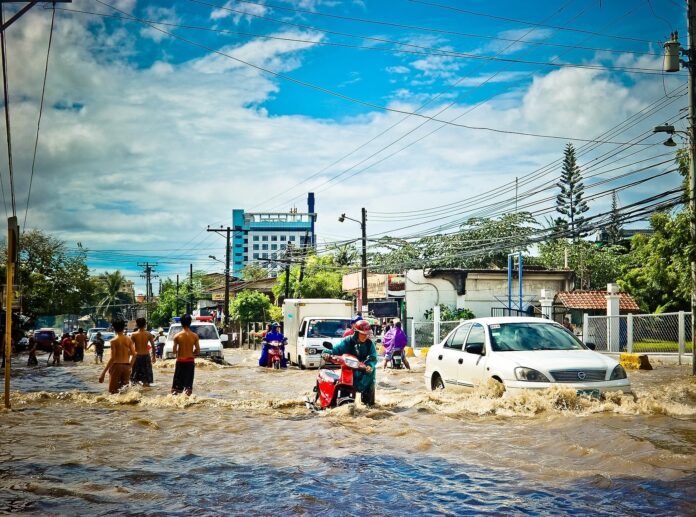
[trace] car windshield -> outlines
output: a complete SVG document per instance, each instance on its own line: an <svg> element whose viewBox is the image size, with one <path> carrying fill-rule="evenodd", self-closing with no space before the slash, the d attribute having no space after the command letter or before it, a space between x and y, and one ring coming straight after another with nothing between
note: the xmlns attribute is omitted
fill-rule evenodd
<svg viewBox="0 0 696 517"><path fill-rule="evenodd" d="M319 320L310 320L307 333L307 337L321 337L326 338L341 337L346 329L350 327L350 323L349 320L334 319L323 319Z"/></svg>
<svg viewBox="0 0 696 517"><path fill-rule="evenodd" d="M101 338L105 341L107 341L112 339L115 337L115 333L111 332L102 332L101 334ZM96 332L95 334L92 338L92 340L96 339Z"/></svg>
<svg viewBox="0 0 696 517"><path fill-rule="evenodd" d="M494 351L520 351L543 350L581 350L586 348L575 336L560 326L550 323L504 323L490 325L491 346Z"/></svg>
<svg viewBox="0 0 696 517"><path fill-rule="evenodd" d="M45 340L50 340L54 339L55 336L54 336L53 332L43 331L45 332L35 332L34 337L36 338L34 339Z"/></svg>
<svg viewBox="0 0 696 517"><path fill-rule="evenodd" d="M194 324L189 328L198 335L200 340L214 340L219 339L215 326L211 325L196 325ZM171 327L168 336L168 340L172 340L174 336L182 330L182 326L174 326L176 327Z"/></svg>

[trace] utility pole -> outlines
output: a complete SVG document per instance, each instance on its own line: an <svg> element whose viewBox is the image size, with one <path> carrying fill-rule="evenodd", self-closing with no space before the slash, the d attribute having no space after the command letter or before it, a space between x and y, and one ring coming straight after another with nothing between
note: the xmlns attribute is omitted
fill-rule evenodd
<svg viewBox="0 0 696 517"><path fill-rule="evenodd" d="M152 297L152 285L151 281L152 275L154 271L154 267L158 265L155 263L143 262L145 263L138 263L138 267L143 267L143 273L139 276L146 279L146 304L145 308L146 314L146 320L150 321L149 320L149 309Z"/></svg>
<svg viewBox="0 0 696 517"><path fill-rule="evenodd" d="M290 272L291 260L292 250L289 244L286 250L286 256L285 279L285 299L289 299Z"/></svg>
<svg viewBox="0 0 696 517"><path fill-rule="evenodd" d="M175 309L175 316L180 316L179 311L179 274L177 274L176 277L176 288Z"/></svg>
<svg viewBox="0 0 696 517"><path fill-rule="evenodd" d="M194 265L190 264L189 281L189 293L187 305L187 314L191 315L193 311L193 266Z"/></svg>
<svg viewBox="0 0 696 517"><path fill-rule="evenodd" d="M366 227L367 215L366 208L362 207L362 220L361 224L362 238L362 309L363 311L367 310L368 300L368 282L367 259L367 240Z"/></svg>
<svg viewBox="0 0 696 517"><path fill-rule="evenodd" d="M229 333L229 317L230 295L230 274L231 236L232 228L228 226L225 228L221 227L218 229L212 229L208 226L207 232L214 232L222 235L222 231L226 234L225 276L225 287L224 310L224 320L223 324L225 333Z"/></svg>
<svg viewBox="0 0 696 517"><path fill-rule="evenodd" d="M677 32L672 33L671 40L664 44L665 52L663 62L663 68L665 72L679 72L681 63L688 69L688 115L689 127L688 131L689 145L689 221L691 246L692 250L696 244L696 90L696 52L694 46L696 42L696 0L688 0L687 15L688 36L687 49L680 48ZM690 251L691 296L692 367L692 375L696 376L696 252ZM654 132L664 132L672 134L676 133L674 126L656 126ZM686 61L679 59L680 54L686 55Z"/></svg>

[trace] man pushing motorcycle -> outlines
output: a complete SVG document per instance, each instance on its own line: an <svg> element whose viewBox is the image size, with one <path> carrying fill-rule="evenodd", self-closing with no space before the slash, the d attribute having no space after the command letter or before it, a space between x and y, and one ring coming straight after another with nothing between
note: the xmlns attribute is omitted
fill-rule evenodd
<svg viewBox="0 0 696 517"><path fill-rule="evenodd" d="M339 356L345 354L350 354L355 356L360 361L366 365L365 371L355 369L354 376L354 384L357 391L361 393L361 402L367 406L372 406L375 402L375 392L377 353L374 343L371 339L372 333L369 323L363 319L354 324L355 333L345 338L337 344L333 346L331 350L323 350L322 357L333 356Z"/></svg>

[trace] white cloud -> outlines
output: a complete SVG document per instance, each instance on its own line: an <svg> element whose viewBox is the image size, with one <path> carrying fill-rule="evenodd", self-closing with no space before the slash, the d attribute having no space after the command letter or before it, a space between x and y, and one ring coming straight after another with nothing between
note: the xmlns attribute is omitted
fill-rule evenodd
<svg viewBox="0 0 696 517"><path fill-rule="evenodd" d="M386 68L387 73L398 74L405 74L409 73L410 69L408 67L398 65L400 66L390 66Z"/></svg>
<svg viewBox="0 0 696 517"><path fill-rule="evenodd" d="M257 16L263 16L268 13L268 9L262 5L256 4L251 4L235 2L228 0L222 8L215 9L211 12L210 19L213 20L219 20L229 18L231 18L235 24L239 24L243 20L247 22L255 20Z"/></svg>
<svg viewBox="0 0 696 517"><path fill-rule="evenodd" d="M152 21L170 24L177 24L181 22L174 8L169 9L165 8L148 6L145 11L145 18ZM155 24L155 26L146 26L141 29L140 32L141 37L152 39L156 42L160 42L164 39L169 37L166 33L153 27L160 27ZM161 28L166 31L169 30L167 26L162 26Z"/></svg>

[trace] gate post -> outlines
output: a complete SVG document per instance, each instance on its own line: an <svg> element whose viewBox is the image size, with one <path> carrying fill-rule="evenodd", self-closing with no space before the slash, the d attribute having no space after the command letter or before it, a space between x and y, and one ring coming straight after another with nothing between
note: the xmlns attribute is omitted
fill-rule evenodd
<svg viewBox="0 0 696 517"><path fill-rule="evenodd" d="M632 354L633 350L633 314L629 313L627 316L627 352Z"/></svg>
<svg viewBox="0 0 696 517"><path fill-rule="evenodd" d="M433 345L437 345L439 343L440 327L441 310L439 305L433 306Z"/></svg>
<svg viewBox="0 0 696 517"><path fill-rule="evenodd" d="M542 317L549 320L553 321L553 313L554 291L546 289L542 289L541 292L540 302L541 306Z"/></svg>
<svg viewBox="0 0 696 517"><path fill-rule="evenodd" d="M416 327L415 323L415 319L411 319L411 337L410 339L411 343L411 347L414 351L416 348L416 342L415 331Z"/></svg>
<svg viewBox="0 0 696 517"><path fill-rule="evenodd" d="M679 311L678 316L678 364L681 365L682 363L682 356L685 352L685 315L684 311Z"/></svg>
<svg viewBox="0 0 696 517"><path fill-rule="evenodd" d="M620 296L618 286L611 283L607 285L607 290L608 294L605 297L607 301L607 351L618 353L620 350L620 307L619 309Z"/></svg>

